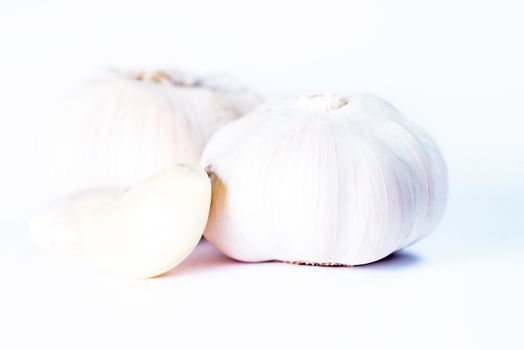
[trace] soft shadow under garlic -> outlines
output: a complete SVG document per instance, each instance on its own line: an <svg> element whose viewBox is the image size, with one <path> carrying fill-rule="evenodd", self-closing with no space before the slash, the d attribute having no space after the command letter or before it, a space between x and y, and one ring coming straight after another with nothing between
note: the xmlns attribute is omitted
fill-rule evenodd
<svg viewBox="0 0 524 350"><path fill-rule="evenodd" d="M160 278L183 275L187 273L191 274L200 271L208 271L217 268L239 264L240 263L224 255L203 238L190 255L180 264L171 270L156 278Z"/></svg>
<svg viewBox="0 0 524 350"><path fill-rule="evenodd" d="M208 271L217 268L242 264L253 264L248 262L241 262L228 257L220 252L203 238L192 253L182 263L171 270L154 278L163 278L182 275L188 273L190 274L201 271ZM269 261L259 262L259 264L295 265L305 269L311 268L332 269L342 270L346 269L350 271L354 269L384 270L403 269L415 266L423 261L419 256L411 253L401 251L392 254L378 261L369 264L356 266L338 265L325 265L278 261Z"/></svg>
<svg viewBox="0 0 524 350"><path fill-rule="evenodd" d="M346 265L335 263L318 263L302 261L284 261L278 260L268 261L268 263L275 263L301 266L306 267L316 267L332 269L334 268L341 269L349 269L353 268L358 269L393 269L410 267L419 263L423 260L419 256L409 253L400 251L391 254L383 259L363 265Z"/></svg>
<svg viewBox="0 0 524 350"><path fill-rule="evenodd" d="M410 253L402 251L398 251L376 262L364 265L357 266L354 268L363 269L374 269L378 270L391 269L400 269L405 268L412 267L421 263L424 260L417 255Z"/></svg>

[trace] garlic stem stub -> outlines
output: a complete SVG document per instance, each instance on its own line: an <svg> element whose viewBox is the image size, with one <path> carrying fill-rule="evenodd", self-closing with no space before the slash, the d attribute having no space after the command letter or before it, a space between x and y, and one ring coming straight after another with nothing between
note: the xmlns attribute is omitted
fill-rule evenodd
<svg viewBox="0 0 524 350"><path fill-rule="evenodd" d="M84 248L89 259L102 268L119 276L133 278L146 278L159 275L173 268L187 257L201 239L208 219L211 197L211 182L205 170L197 166L180 164L171 167L148 178L108 204L83 216L82 221Z"/></svg>
<svg viewBox="0 0 524 350"><path fill-rule="evenodd" d="M258 97L246 90L226 81L215 83L212 78L200 78L178 71L111 71L82 85L70 94L55 114L46 137L51 146L50 164L54 170L52 184L59 193L69 193L88 188L121 186L130 187L145 177L157 172L174 163L198 163L201 153L208 138L220 127L254 109L261 102Z"/></svg>
<svg viewBox="0 0 524 350"><path fill-rule="evenodd" d="M125 191L123 188L103 188L86 190L61 198L55 201L35 214L31 219L29 223L29 229L31 238L34 244L42 250L55 257L80 256L84 256L81 234L82 230L80 222L81 217L89 211L94 210L112 201Z"/></svg>
<svg viewBox="0 0 524 350"><path fill-rule="evenodd" d="M201 159L201 165L210 169L215 175L210 216L204 237L226 254L240 261L281 261L325 265L359 265L374 262L423 238L433 230L443 213L447 197L447 170L443 159L433 139L419 127L403 117L398 110L380 98L366 95L342 98L334 95L313 95L264 104L244 117L221 128L209 141Z"/></svg>

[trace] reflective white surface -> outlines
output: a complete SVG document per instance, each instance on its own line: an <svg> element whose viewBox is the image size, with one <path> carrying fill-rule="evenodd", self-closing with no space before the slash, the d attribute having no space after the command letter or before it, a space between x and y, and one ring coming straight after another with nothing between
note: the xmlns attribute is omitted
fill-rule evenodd
<svg viewBox="0 0 524 350"><path fill-rule="evenodd" d="M222 1L90 1L82 4L57 0L43 1L24 0L0 3L0 32L2 72L0 82L0 195L0 349L145 349L202 348L259 349L283 348L398 349L522 349L524 341L521 335L524 255L524 106L522 102L524 74L521 15L524 8L518 1L502 0L495 3L462 0L433 2L373 0L327 1L316 3L269 1L258 2ZM273 263L243 264L229 260L204 243L188 259L165 277L143 281L113 280L80 261L52 261L30 246L25 222L28 215L54 193L48 185L52 172L35 142L46 123L45 115L69 88L99 66L173 66L199 73L230 72L266 98L324 92L343 94L373 93L390 101L406 115L430 131L442 148L450 173L450 199L443 221L429 238L384 261L360 268L330 268L297 266Z"/></svg>

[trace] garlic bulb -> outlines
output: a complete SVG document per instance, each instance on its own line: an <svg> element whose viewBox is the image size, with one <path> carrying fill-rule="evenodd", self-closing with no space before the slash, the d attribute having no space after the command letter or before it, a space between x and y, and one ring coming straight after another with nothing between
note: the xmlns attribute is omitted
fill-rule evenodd
<svg viewBox="0 0 524 350"><path fill-rule="evenodd" d="M60 193L68 193L87 188L121 186L130 186L143 178L161 170L172 163L197 163L207 139L218 128L252 110L261 101L254 95L241 89L216 86L210 81L192 78L182 73L160 71L149 73L128 73L110 72L102 78L89 82L72 94L52 125L52 130L49 137L54 145L52 152L57 163L52 180Z"/></svg>
<svg viewBox="0 0 524 350"><path fill-rule="evenodd" d="M205 237L227 255L242 261L268 261L272 260L323 265L357 265L373 262L407 246L428 234L435 227L443 212L447 195L447 174L444 162L433 140L421 129L402 117L396 109L386 102L374 96L360 96L344 98L330 95L314 95L263 105L243 118L223 127L209 140L200 163L215 174L211 211Z"/></svg>
<svg viewBox="0 0 524 350"><path fill-rule="evenodd" d="M85 190L75 194L67 196L56 201L33 216L30 221L29 226L30 235L34 244L44 251L56 257L75 256L83 256L80 219L88 211L96 209L113 200L123 193L123 189L113 188L115 189L97 189Z"/></svg>
<svg viewBox="0 0 524 350"><path fill-rule="evenodd" d="M85 251L88 258L101 267L120 276L135 278L145 278L159 275L169 270L185 259L201 239L208 219L211 197L211 182L205 170L197 166L177 165L169 168L148 178L110 203L95 210L87 212L81 219L82 233Z"/></svg>

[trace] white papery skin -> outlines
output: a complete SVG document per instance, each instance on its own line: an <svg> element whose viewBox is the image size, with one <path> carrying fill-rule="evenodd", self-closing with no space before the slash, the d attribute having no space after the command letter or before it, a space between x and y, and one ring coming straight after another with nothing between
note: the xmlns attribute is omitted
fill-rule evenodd
<svg viewBox="0 0 524 350"><path fill-rule="evenodd" d="M210 139L201 159L201 165L210 169L215 175L210 218L205 233L207 239L226 254L241 261L268 261L273 260L313 264L356 265L371 263L407 246L430 233L442 216L447 196L447 173L444 161L434 141L421 129L405 119L396 109L382 99L371 96L359 96L343 98L331 95L313 95L263 105L243 118L222 128Z"/></svg>
<svg viewBox="0 0 524 350"><path fill-rule="evenodd" d="M32 217L29 223L29 229L32 241L37 246L44 251L55 257L79 256L83 256L80 219L83 215L89 211L94 210L112 201L124 192L124 189L113 188L111 189L94 189L86 190L59 199L41 210Z"/></svg>
<svg viewBox="0 0 524 350"><path fill-rule="evenodd" d="M211 182L205 170L197 166L183 165L176 165L148 178L110 203L83 216L82 223L84 246L87 257L100 267L119 276L133 278L146 278L159 275L173 268L188 256L202 237L208 219L211 197Z"/></svg>
<svg viewBox="0 0 524 350"><path fill-rule="evenodd" d="M49 142L53 145L51 166L55 169L53 180L59 193L67 193L94 187L131 186L141 179L174 163L198 163L203 147L210 136L220 127L254 109L260 102L258 97L242 89L216 86L205 80L198 80L180 72L157 71L149 73L109 72L102 77L80 87L66 99L60 112L56 114L50 125Z"/></svg>

